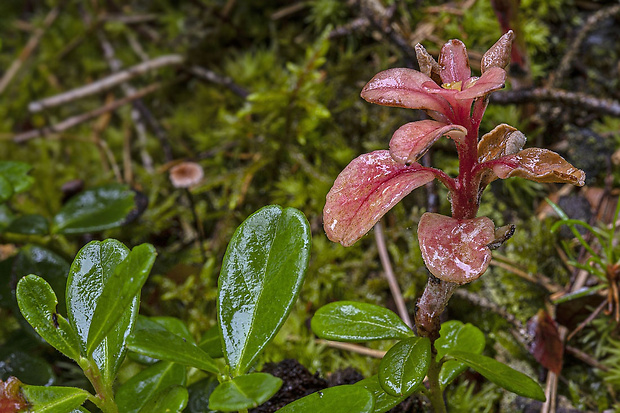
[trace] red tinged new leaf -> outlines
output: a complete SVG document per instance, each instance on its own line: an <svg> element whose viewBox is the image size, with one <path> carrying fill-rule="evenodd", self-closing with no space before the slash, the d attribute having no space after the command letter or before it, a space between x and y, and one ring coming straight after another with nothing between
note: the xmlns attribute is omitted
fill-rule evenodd
<svg viewBox="0 0 620 413"><path fill-rule="evenodd" d="M0 413L14 413L26 408L27 404L20 392L21 382L15 377L11 376L5 381L0 380Z"/></svg>
<svg viewBox="0 0 620 413"><path fill-rule="evenodd" d="M461 139L466 135L467 131L463 126L457 125L447 125L444 123L431 120L422 120L408 123L400 127L394 134L390 142L390 153L393 159L401 163L406 163L410 164L417 161L441 136L447 136L460 143Z"/></svg>
<svg viewBox="0 0 620 413"><path fill-rule="evenodd" d="M546 311L542 309L528 321L528 334L534 338L529 347L529 351L540 364L549 370L559 375L562 369L564 347L556 324Z"/></svg>
<svg viewBox="0 0 620 413"><path fill-rule="evenodd" d="M471 70L469 65L469 61L465 45L460 40L452 39L443 45L440 53L439 64L441 66L441 70L440 74L442 82L445 84L457 82L463 82L471 77Z"/></svg>
<svg viewBox="0 0 620 413"><path fill-rule="evenodd" d="M462 284L472 282L478 278L486 271L491 259L491 252L488 246L495 238L495 231L493 222L488 217L482 217L461 220L434 213L424 213L421 218L418 227L419 242L424 262L431 273L436 277L444 281Z"/></svg>
<svg viewBox="0 0 620 413"><path fill-rule="evenodd" d="M387 150L381 150L362 155L352 161L338 176L327 196L324 211L324 228L329 239L345 246L350 246L368 232L383 215L410 192L434 179L434 173L429 169L415 163L408 166L394 161Z"/></svg>

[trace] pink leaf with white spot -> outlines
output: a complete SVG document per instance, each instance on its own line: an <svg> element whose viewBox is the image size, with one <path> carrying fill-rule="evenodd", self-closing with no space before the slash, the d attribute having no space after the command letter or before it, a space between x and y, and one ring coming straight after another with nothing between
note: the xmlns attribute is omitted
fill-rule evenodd
<svg viewBox="0 0 620 413"><path fill-rule="evenodd" d="M338 176L327 196L323 214L325 231L329 239L349 247L367 233L382 216L410 192L434 179L434 173L429 169L417 164L407 166L394 161L387 150L381 150L362 155L352 161Z"/></svg>
<svg viewBox="0 0 620 413"><path fill-rule="evenodd" d="M491 252L487 245L494 241L495 237L494 224L488 217L461 220L434 213L424 213L421 218L418 227L418 236L423 259L430 272L436 277L444 281L462 284L472 282L478 278L486 271L491 259Z"/></svg>

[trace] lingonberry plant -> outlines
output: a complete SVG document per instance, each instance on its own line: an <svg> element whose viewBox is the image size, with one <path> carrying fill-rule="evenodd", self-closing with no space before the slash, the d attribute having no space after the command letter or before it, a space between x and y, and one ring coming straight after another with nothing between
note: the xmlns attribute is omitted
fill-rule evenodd
<svg viewBox="0 0 620 413"><path fill-rule="evenodd" d="M420 71L404 68L389 69L378 74L362 89L361 96L369 102L382 105L424 110L429 118L403 125L394 134L387 149L358 156L341 172L327 196L324 212L325 231L331 240L350 247L377 223L386 212L413 190L437 178L448 189L452 210L452 217L427 212L421 216L418 227L418 237L423 259L431 274L426 287L416 306L415 327L417 336L395 315L382 308L348 302L333 303L320 309L313 320L313 329L319 336L342 341L361 341L381 339L401 339L382 359L374 395L384 392L393 397L404 397L418 390L427 394L437 412L446 411L441 390L468 365L503 388L532 398L545 399L540 387L529 378L489 358L480 355L485 342L464 337L479 334L474 326L452 325L441 329L439 318L456 287L477 280L488 267L492 251L513 235L514 225L497 228L488 217L477 217L482 192L492 181L516 176L539 182L562 182L583 186L586 175L554 152L538 148L523 149L526 139L523 133L508 125L501 124L479 139L479 127L491 93L504 87L514 34L509 30L484 55L481 62L481 77L472 76L465 46L460 40L450 40L442 48L437 62L419 43L415 48ZM417 161L443 135L455 141L459 162L459 174L454 178L441 170L420 165ZM428 374L428 390L421 382ZM384 406L375 406L373 411L383 411Z"/></svg>

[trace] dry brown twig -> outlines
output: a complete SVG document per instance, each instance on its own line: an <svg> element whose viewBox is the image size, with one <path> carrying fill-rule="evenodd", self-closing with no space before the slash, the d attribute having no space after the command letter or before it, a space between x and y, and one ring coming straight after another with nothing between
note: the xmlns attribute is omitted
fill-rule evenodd
<svg viewBox="0 0 620 413"><path fill-rule="evenodd" d="M107 112L113 111L135 100L140 99L151 93L161 88L161 83L154 83L144 88L140 89L133 95L112 102L92 111L68 118L56 124L18 134L13 137L13 141L17 143L21 143L31 139L65 131L70 128L99 116Z"/></svg>
<svg viewBox="0 0 620 413"><path fill-rule="evenodd" d="M57 106L91 95L100 93L125 82L135 77L156 69L168 66L178 65L184 62L184 56L173 54L158 57L148 61L135 65L124 70L89 84L63 93L30 103L28 107L31 112L35 113L45 109Z"/></svg>

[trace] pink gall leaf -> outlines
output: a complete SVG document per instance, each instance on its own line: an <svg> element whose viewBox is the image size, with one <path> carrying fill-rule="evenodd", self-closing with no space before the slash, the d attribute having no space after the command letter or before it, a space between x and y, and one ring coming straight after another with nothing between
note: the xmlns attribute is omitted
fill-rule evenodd
<svg viewBox="0 0 620 413"><path fill-rule="evenodd" d="M400 127L394 134L390 142L390 153L393 159L404 164L409 164L417 161L440 137L445 135L460 143L461 139L466 135L467 131L465 127L453 124L448 125L444 123L430 120L422 120L408 123Z"/></svg>
<svg viewBox="0 0 620 413"><path fill-rule="evenodd" d="M471 72L466 47L460 40L453 39L444 44L440 52L439 61L441 68L440 76L443 83L446 84L457 82L463 82L471 77Z"/></svg>
<svg viewBox="0 0 620 413"><path fill-rule="evenodd" d="M489 69L493 67L498 67L504 69L509 65L510 60L512 45L515 36L512 30L509 30L488 50L484 54L481 61L481 71L483 74Z"/></svg>
<svg viewBox="0 0 620 413"><path fill-rule="evenodd" d="M362 155L352 161L338 176L327 196L323 214L325 231L329 239L349 247L367 233L382 216L410 192L434 179L434 173L418 164L407 166L394 161L387 150L381 150Z"/></svg>
<svg viewBox="0 0 620 413"><path fill-rule="evenodd" d="M467 82L468 83L464 86L471 85L455 95L455 99L462 100L471 99L481 97L495 91L503 88L505 84L506 73L505 70L498 67L493 67L488 70L479 78L474 83L473 81Z"/></svg>
<svg viewBox="0 0 620 413"><path fill-rule="evenodd" d="M436 277L444 281L462 284L472 282L478 278L486 271L491 259L491 252L488 246L495 238L495 230L493 222L488 217L461 220L434 213L424 213L421 218L418 227L418 236L423 259L430 272Z"/></svg>
<svg viewBox="0 0 620 413"><path fill-rule="evenodd" d="M369 102L379 104L379 105L428 110L444 113L450 110L449 104L440 96L429 93L421 85L429 82L436 88L440 88L429 77L415 70L404 68L395 68L383 71L374 76L366 85L361 92L361 97Z"/></svg>
<svg viewBox="0 0 620 413"><path fill-rule="evenodd" d="M585 173L581 170L576 168L555 152L546 149L536 148L527 148L513 155L509 155L491 162L493 171L499 178L504 179L515 176L542 183L567 183L579 186L585 185Z"/></svg>

